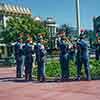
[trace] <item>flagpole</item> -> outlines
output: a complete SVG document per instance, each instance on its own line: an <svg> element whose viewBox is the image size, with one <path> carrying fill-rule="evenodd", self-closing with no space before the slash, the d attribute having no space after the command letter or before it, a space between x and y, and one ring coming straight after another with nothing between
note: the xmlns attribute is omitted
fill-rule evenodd
<svg viewBox="0 0 100 100"><path fill-rule="evenodd" d="M79 36L80 34L80 0L76 0L76 20L77 32Z"/></svg>

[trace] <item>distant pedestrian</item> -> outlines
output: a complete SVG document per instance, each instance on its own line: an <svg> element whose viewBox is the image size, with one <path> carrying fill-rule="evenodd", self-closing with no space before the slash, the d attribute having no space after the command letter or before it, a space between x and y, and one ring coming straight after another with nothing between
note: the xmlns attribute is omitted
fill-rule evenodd
<svg viewBox="0 0 100 100"><path fill-rule="evenodd" d="M100 60L100 38L97 38L96 45L95 43L96 48L95 52L96 58L96 60Z"/></svg>

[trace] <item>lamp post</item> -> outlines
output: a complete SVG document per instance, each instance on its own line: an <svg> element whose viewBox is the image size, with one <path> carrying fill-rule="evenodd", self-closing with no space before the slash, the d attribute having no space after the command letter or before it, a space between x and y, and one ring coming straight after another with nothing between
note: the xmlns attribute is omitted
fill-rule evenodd
<svg viewBox="0 0 100 100"><path fill-rule="evenodd" d="M79 36L80 34L80 0L76 0L76 18L77 28L77 32Z"/></svg>

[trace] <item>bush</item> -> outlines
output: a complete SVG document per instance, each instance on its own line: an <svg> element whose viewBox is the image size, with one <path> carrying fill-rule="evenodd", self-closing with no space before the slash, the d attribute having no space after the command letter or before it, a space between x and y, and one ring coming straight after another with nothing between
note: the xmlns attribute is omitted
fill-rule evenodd
<svg viewBox="0 0 100 100"><path fill-rule="evenodd" d="M46 70L45 68L46 74L46 76L49 77L60 77L61 70L60 69L60 65L58 61L54 61L53 60L49 61L46 65ZM33 71L33 73L36 77L37 75L37 67L35 67Z"/></svg>
<svg viewBox="0 0 100 100"><path fill-rule="evenodd" d="M100 61L92 60L90 60L91 73L92 78L95 79L100 79Z"/></svg>
<svg viewBox="0 0 100 100"><path fill-rule="evenodd" d="M61 76L61 73L60 64L58 60L54 60L54 59L50 61L46 64L46 76L49 77L56 77L57 78ZM90 62L90 67L91 75L92 79L100 79L100 61L96 61L95 59L91 59ZM77 74L77 68L74 62L75 61L70 61L69 67L70 69L70 77L75 78L76 78ZM83 66L82 69L82 77L85 77L85 72ZM37 74L37 68L34 68L33 74L36 76Z"/></svg>

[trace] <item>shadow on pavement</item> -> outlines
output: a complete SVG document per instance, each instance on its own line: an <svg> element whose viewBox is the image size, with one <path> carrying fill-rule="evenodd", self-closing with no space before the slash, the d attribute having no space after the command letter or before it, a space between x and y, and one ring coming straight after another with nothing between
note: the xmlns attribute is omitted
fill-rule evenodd
<svg viewBox="0 0 100 100"><path fill-rule="evenodd" d="M2 77L4 78L0 78L0 82L16 82L21 83L28 82L22 78L10 77Z"/></svg>
<svg viewBox="0 0 100 100"><path fill-rule="evenodd" d="M23 78L9 77L1 77L0 80L0 82L9 82L22 83L32 82L33 83L57 83L70 82L80 82L74 79L71 79L63 81L62 81L59 79L53 79L47 80L49 79L45 80L47 81L41 82L35 79L30 81L28 81ZM81 79L83 80L79 80L82 81L88 81L84 79ZM100 79L92 79L95 80L100 80Z"/></svg>

